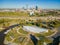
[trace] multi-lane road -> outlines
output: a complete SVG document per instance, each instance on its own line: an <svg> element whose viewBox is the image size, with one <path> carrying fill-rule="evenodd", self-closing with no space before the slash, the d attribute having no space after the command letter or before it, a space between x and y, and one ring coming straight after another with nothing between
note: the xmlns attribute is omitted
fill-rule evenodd
<svg viewBox="0 0 60 45"><path fill-rule="evenodd" d="M0 19L4 18L5 19L34 19L32 20L41 19L46 20L50 19L48 20L60 19L60 17L54 17L50 16L44 17L27 17L23 16L19 17L13 17L9 16L11 17L7 16L3 16L5 17L0 17Z"/></svg>

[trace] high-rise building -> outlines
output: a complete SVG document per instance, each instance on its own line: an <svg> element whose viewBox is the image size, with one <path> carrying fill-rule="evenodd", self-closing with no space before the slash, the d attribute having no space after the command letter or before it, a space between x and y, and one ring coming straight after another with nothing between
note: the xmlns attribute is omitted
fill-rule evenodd
<svg viewBox="0 0 60 45"><path fill-rule="evenodd" d="M38 10L38 6L36 5L35 9Z"/></svg>

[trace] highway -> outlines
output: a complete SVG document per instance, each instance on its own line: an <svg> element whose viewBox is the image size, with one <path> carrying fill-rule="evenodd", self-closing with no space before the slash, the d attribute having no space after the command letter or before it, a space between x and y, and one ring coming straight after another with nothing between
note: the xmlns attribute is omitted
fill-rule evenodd
<svg viewBox="0 0 60 45"><path fill-rule="evenodd" d="M54 17L50 16L46 17L27 17L23 16L19 17L11 17L7 16L5 17L0 17L0 19L29 19L27 20L31 19L34 20L38 19L47 20L51 20L60 19L60 17Z"/></svg>

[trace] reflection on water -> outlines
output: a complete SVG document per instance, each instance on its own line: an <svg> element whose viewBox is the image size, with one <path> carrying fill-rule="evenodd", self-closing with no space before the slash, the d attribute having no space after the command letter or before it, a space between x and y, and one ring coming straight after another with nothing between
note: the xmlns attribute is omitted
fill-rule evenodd
<svg viewBox="0 0 60 45"><path fill-rule="evenodd" d="M52 36L54 40L53 41L52 43L48 44L49 45L59 45L60 41L60 26L57 30L59 31L53 36Z"/></svg>
<svg viewBox="0 0 60 45"><path fill-rule="evenodd" d="M49 45L59 45L60 41L60 36L59 36L55 38L54 38L53 42L48 44Z"/></svg>
<svg viewBox="0 0 60 45"><path fill-rule="evenodd" d="M38 41L34 35L30 34L30 37L34 44L35 45L37 45Z"/></svg>

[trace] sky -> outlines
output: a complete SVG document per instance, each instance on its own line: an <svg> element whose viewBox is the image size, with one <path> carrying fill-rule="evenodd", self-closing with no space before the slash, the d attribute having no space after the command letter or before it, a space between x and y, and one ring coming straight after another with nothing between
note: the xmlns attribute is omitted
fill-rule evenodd
<svg viewBox="0 0 60 45"><path fill-rule="evenodd" d="M0 0L0 8L20 8L25 7L26 8L28 4L28 8L33 7L37 6L36 5L40 8L47 9L60 9L60 0Z"/></svg>

